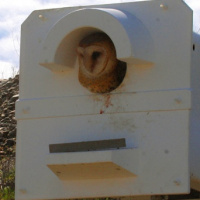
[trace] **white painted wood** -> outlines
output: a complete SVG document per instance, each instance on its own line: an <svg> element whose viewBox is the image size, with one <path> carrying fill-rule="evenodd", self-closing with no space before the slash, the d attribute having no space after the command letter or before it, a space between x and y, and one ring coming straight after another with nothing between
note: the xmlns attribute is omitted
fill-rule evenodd
<svg viewBox="0 0 200 200"><path fill-rule="evenodd" d="M200 45L200 35L195 33L193 35L193 39L194 49L192 53L192 75L191 73L192 79L191 83L192 85L192 109L191 116L190 135L190 159L191 179L191 187L196 190L200 191L200 75Z"/></svg>
<svg viewBox="0 0 200 200"><path fill-rule="evenodd" d="M130 160L126 159L122 159L121 157L128 157L134 162L138 160L138 152L136 148L134 149L111 150L107 151L81 152L62 154L57 154L59 153L49 155L46 162L47 166L62 180L70 181L78 181L88 179L99 179L132 178L136 178L138 171L138 167L136 163L130 166Z"/></svg>
<svg viewBox="0 0 200 200"><path fill-rule="evenodd" d="M147 66L139 62L134 65L128 63L128 71L125 77L123 84L111 93L147 91L160 90L181 89L190 88L190 71L189 67L191 62L192 35L192 11L180 0L165 0L169 10L160 9L160 5L164 1L146 1L97 6L85 7L88 8L103 8L121 10L125 11L131 14L136 21L140 21L144 28L149 34L149 46L153 45L150 51L151 57L142 60L149 60L155 64L152 66ZM53 27L59 25L59 21L63 19L70 13L80 8L72 7L74 8L65 8L40 11L34 11L24 23L22 27L22 35L21 48L23 52L21 55L21 65L20 72L21 76L20 83L20 99L26 99L45 98L52 97L71 96L90 95L89 91L85 89L76 81L78 68L76 60L74 60L68 71L61 73L53 73L40 65L42 53L45 48L44 44ZM80 37L84 37L85 34L96 31L96 28L91 28L83 27L80 32L76 32L67 36L70 42L72 36L77 39L76 44L80 41ZM148 51L146 43L139 42L143 37L143 32L137 32L133 36L137 35L139 43L132 47L134 52L141 43L144 50ZM55 45L59 47L62 43L55 44L54 41L61 40L62 36L56 35L49 43L48 48L50 52ZM70 57L74 57L76 53L73 49L64 39L62 45L69 47L67 53ZM108 35L112 38L114 37L117 44L121 46L121 35L117 33L113 35ZM68 27L63 26L61 32L63 34L63 28L68 32ZM43 15L46 20L41 20L38 15ZM51 59L55 58L60 59L58 55L54 55ZM129 31L136 30L131 25ZM144 57L146 54L142 51L140 54ZM112 31L112 23L108 28ZM28 52L32 52L30 56L27 55ZM58 53L62 51L58 47ZM119 26L121 22L116 22ZM124 52L127 48L122 48ZM63 58L62 53L60 56ZM135 59L139 57L139 54ZM74 87L71 87L72 83Z"/></svg>
<svg viewBox="0 0 200 200"><path fill-rule="evenodd" d="M16 115L17 119L47 118L48 117L60 117L82 115L110 114L119 113L141 112L144 111L149 112L153 111L170 110L187 110L191 108L191 104L190 100L191 92L190 90L178 90L172 91L159 91L132 93L113 94L109 94L101 95L97 94L86 96L80 96L64 97L56 98L34 99L23 101L18 101L16 105Z"/></svg>
<svg viewBox="0 0 200 200"><path fill-rule="evenodd" d="M41 59L40 64L44 66L52 66L52 63L55 63L55 68L57 68L57 65L63 65L63 70L68 68L74 67L75 63L76 55L72 52L75 52L79 41L86 35L97 30L102 31L109 35L113 42L115 46L118 59L123 60L128 63L133 64L140 60L143 62L142 59L148 64L152 59L152 39L148 32L145 28L143 24L135 17L124 11L118 9L108 8L83 8L70 13L65 16L56 23L49 32L43 44L43 48L41 52ZM58 73L60 71L62 69L58 69ZM91 28L84 28L86 27L93 27Z"/></svg>
<svg viewBox="0 0 200 200"><path fill-rule="evenodd" d="M20 98L16 105L17 131L16 192L16 200L86 198L117 196L128 196L166 194L177 194L189 192L190 187L189 168L189 133L200 129L194 123L199 113L193 98L193 88L195 84L191 83L191 75L193 71L191 67L192 29L192 11L180 0L155 0L116 4L34 11L22 25L20 84ZM98 30L106 32L115 44L118 58L127 62L127 72L124 80L120 86L109 94L101 95L93 94L81 86L78 80L78 66L75 49L80 40L86 35ZM113 139L126 138L126 148L118 150L69 153L49 154L49 144ZM76 171L84 163L89 166L81 180L77 180L77 176L72 180ZM95 170L102 169L101 164L106 168L105 173L95 174ZM116 166L123 170L118 177L115 172ZM63 174L60 178L55 174L57 169L62 170ZM110 178L105 175L109 170L112 175ZM167 5L167 9L161 8L163 3ZM91 169L94 175L88 175ZM193 116L194 110L197 115ZM71 165L76 164L75 168Z"/></svg>
<svg viewBox="0 0 200 200"><path fill-rule="evenodd" d="M147 112L114 114L110 115L96 115L80 116L23 120L18 120L17 163L17 175L16 183L18 187L16 191L20 198L27 199L38 199L43 195L42 199L53 199L70 198L87 197L104 196L149 195L167 193L183 193L189 189L189 184L188 147L188 123L186 123L189 117L189 111L185 110L179 111ZM122 137L126 138L126 142L127 150L133 148L137 148L138 153L138 157L134 157L134 154L129 156L116 153L113 162L120 166L125 168L125 163L133 169L136 167L136 178L126 178L120 179L116 178L110 179L101 179L97 181L93 180L62 182L47 166L47 162L56 164L60 162L60 158L63 158L63 164L73 162L82 156L80 163L84 160L87 162L92 159L98 159L102 162L101 152L94 152L84 153L73 157L72 154L50 155L51 159L49 161L49 144L56 143L66 143L71 142L121 138ZM27 194L21 194L20 189L26 189ZM104 160L108 161L108 155L104 153L105 157ZM50 188L48 191L44 188ZM66 161L65 157L69 158Z"/></svg>

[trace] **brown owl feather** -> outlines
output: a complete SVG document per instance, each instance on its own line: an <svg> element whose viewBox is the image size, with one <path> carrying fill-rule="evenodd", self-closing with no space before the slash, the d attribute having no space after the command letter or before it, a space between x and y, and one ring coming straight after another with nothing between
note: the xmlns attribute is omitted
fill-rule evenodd
<svg viewBox="0 0 200 200"><path fill-rule="evenodd" d="M122 82L126 72L126 63L120 61L116 59L116 53L114 45L109 37L104 33L99 32L90 35L84 38L79 44L77 51L79 63L79 81L84 87L88 88L91 92L96 93L106 93L111 91L118 87Z"/></svg>

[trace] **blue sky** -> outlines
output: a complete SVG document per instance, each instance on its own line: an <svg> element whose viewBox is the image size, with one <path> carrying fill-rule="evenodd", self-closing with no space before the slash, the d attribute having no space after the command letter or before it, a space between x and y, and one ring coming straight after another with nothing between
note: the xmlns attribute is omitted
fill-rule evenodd
<svg viewBox="0 0 200 200"><path fill-rule="evenodd" d="M88 5L105 3L126 2L130 2L135 0L108 0L110 1L102 0L44 0L0 0L0 78L7 78L13 75L18 70L19 66L20 44L20 27L22 23L28 16L33 10L52 8L64 7L82 5L80 6ZM193 9L194 13L194 31L200 33L200 0L185 0L186 3Z"/></svg>

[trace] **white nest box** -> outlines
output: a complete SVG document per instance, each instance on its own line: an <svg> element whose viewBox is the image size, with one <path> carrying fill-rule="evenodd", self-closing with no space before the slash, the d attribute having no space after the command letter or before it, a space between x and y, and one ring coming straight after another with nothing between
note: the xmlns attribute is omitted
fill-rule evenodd
<svg viewBox="0 0 200 200"><path fill-rule="evenodd" d="M189 131L200 132L200 127L193 128L193 111L191 107L193 101L191 76L192 72L191 63L192 37L192 11L180 0L156 0L125 3L34 11L22 25L21 49L20 88L20 98L16 105L17 131L16 191L16 200L58 199L100 197L166 194L177 194L189 192L190 186L189 161ZM110 85L108 89L100 90ZM104 37L108 39L104 44ZM199 176L198 171L194 177ZM94 34L97 40L93 40Z"/></svg>

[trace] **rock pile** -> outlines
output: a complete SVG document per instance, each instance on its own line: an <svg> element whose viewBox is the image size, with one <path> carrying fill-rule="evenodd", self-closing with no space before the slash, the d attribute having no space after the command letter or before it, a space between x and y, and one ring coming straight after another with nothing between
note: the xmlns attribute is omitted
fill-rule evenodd
<svg viewBox="0 0 200 200"><path fill-rule="evenodd" d="M1 81L0 82L0 157L5 156L14 156L15 154L16 134L16 130L15 109L15 103L19 96L19 75L16 75L15 78L11 78L7 80Z"/></svg>

